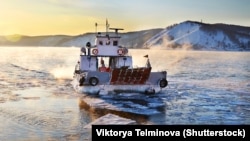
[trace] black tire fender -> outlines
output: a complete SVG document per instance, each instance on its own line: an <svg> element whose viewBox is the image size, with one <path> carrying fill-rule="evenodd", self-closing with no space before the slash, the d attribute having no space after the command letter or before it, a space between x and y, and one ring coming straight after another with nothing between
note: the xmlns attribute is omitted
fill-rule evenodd
<svg viewBox="0 0 250 141"><path fill-rule="evenodd" d="M164 78L163 78L159 80L159 86L162 88L166 88L164 87L168 86L168 81Z"/></svg>
<svg viewBox="0 0 250 141"><path fill-rule="evenodd" d="M96 77L91 77L89 80L89 84L93 86L95 86L99 83L99 79Z"/></svg>
<svg viewBox="0 0 250 141"><path fill-rule="evenodd" d="M151 88L150 88L146 90L145 89L145 94L155 94L155 89Z"/></svg>

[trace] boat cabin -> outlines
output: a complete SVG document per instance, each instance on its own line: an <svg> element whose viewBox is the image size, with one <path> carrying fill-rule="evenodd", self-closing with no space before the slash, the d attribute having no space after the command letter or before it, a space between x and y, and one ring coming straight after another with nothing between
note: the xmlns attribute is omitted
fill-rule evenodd
<svg viewBox="0 0 250 141"><path fill-rule="evenodd" d="M115 30L115 33L111 35L108 34L97 33L94 46L93 47L89 41L86 45L86 46L81 48L80 60L78 66L79 64L78 69L82 71L96 71L107 72L111 70L109 69L119 68L123 67L132 68L133 63L132 60L132 56L128 56L128 49L124 47L119 46L119 42L121 37L118 34L118 30L122 30L123 29L115 28L109 28Z"/></svg>

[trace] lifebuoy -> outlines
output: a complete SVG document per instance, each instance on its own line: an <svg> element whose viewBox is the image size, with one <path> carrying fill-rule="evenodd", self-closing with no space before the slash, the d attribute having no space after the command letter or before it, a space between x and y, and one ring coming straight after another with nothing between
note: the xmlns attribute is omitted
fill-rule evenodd
<svg viewBox="0 0 250 141"><path fill-rule="evenodd" d="M117 51L118 55L124 55L124 50L122 49L118 49Z"/></svg>
<svg viewBox="0 0 250 141"><path fill-rule="evenodd" d="M159 82L159 86L162 88L166 87L168 85L168 81L164 78L162 79L160 79Z"/></svg>
<svg viewBox="0 0 250 141"><path fill-rule="evenodd" d="M92 52L92 54L97 55L98 53L98 49L93 49Z"/></svg>
<svg viewBox="0 0 250 141"><path fill-rule="evenodd" d="M98 78L94 77L91 77L89 80L89 84L93 86L96 86L99 82Z"/></svg>

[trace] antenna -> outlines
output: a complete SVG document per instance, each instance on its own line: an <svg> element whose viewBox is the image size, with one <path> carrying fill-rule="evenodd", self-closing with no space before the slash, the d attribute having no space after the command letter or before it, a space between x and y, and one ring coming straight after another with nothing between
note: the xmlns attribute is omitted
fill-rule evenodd
<svg viewBox="0 0 250 141"><path fill-rule="evenodd" d="M115 33L118 34L118 31L121 30L125 30L121 28L108 28L111 30L115 30Z"/></svg>
<svg viewBox="0 0 250 141"><path fill-rule="evenodd" d="M121 30L125 30L121 28L109 28L110 26L109 22L108 24L108 20L106 17L106 25L105 23L106 29L106 35L108 35L109 30L114 30L117 35L118 35L118 31ZM98 35L97 30L97 26L101 26L99 25L103 26L105 24L101 24L95 23L95 31Z"/></svg>
<svg viewBox="0 0 250 141"><path fill-rule="evenodd" d="M109 30L109 26L107 18L106 20L106 34L108 34Z"/></svg>
<svg viewBox="0 0 250 141"><path fill-rule="evenodd" d="M95 32L97 35L97 29L98 23L95 23Z"/></svg>

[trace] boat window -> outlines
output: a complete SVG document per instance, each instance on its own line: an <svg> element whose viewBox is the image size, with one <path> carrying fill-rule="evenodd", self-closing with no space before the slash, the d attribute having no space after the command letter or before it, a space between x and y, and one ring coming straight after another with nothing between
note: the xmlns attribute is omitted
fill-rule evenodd
<svg viewBox="0 0 250 141"><path fill-rule="evenodd" d="M103 45L103 42L101 41L99 41L99 45Z"/></svg>
<svg viewBox="0 0 250 141"><path fill-rule="evenodd" d="M113 46L117 46L118 45L118 41L113 41Z"/></svg>
<svg viewBox="0 0 250 141"><path fill-rule="evenodd" d="M110 40L107 40L106 43L106 45L110 45Z"/></svg>

